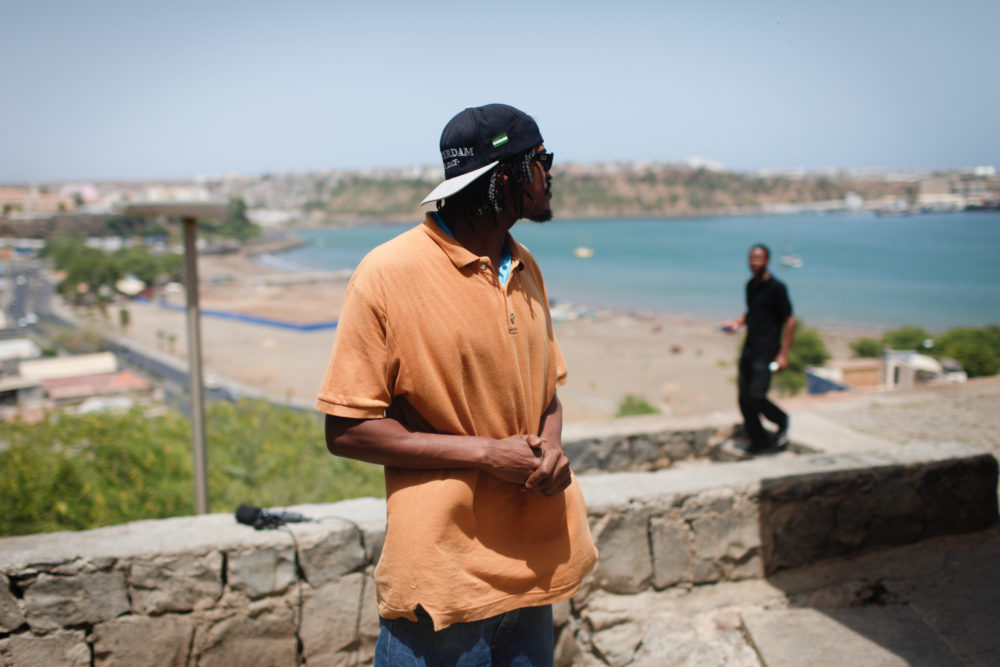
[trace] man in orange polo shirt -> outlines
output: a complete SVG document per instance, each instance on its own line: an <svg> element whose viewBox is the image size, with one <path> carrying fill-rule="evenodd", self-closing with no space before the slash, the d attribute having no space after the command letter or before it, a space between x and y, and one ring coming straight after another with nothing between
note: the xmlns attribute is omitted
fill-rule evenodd
<svg viewBox="0 0 1000 667"><path fill-rule="evenodd" d="M542 275L532 255L508 233L521 217L540 222L550 219L552 153L546 152L536 123L530 116L505 104L464 109L447 124L439 141L446 179L421 203L438 202L422 223L371 251L355 271L346 294L331 358L316 404L326 415L326 441L332 454L384 465L387 495L387 532L375 576L382 627L376 649L375 665L444 664L553 664L552 604L573 596L597 559L582 494L561 446L562 411L555 389L567 378L563 360L554 337Z"/></svg>

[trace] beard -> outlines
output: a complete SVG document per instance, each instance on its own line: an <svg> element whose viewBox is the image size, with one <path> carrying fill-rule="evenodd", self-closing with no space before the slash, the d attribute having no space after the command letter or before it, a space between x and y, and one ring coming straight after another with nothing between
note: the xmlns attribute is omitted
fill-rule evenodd
<svg viewBox="0 0 1000 667"><path fill-rule="evenodd" d="M540 223L544 223L553 219L553 212L551 208L548 208L545 210L537 213L527 218L533 222Z"/></svg>
<svg viewBox="0 0 1000 667"><path fill-rule="evenodd" d="M537 223L543 223L552 220L553 216L553 212L551 206L551 184L545 190L546 199L547 197L549 204L543 211L536 212L532 215L528 216L528 219Z"/></svg>

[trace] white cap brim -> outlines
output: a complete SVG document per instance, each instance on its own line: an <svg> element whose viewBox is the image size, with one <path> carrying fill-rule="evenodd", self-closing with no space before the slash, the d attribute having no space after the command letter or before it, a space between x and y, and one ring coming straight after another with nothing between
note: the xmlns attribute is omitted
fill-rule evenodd
<svg viewBox="0 0 1000 667"><path fill-rule="evenodd" d="M421 205L434 201L444 199L462 190L479 177L497 165L500 161L494 161L486 165L473 171L446 180L433 189L421 203Z"/></svg>

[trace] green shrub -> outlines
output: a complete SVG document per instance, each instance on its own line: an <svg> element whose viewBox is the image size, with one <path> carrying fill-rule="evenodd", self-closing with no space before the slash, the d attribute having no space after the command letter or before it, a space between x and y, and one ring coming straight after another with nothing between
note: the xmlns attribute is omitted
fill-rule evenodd
<svg viewBox="0 0 1000 667"><path fill-rule="evenodd" d="M959 362L969 377L991 376L1000 372L1000 328L995 325L981 329L965 327L952 329L938 338L932 354L939 358L952 358Z"/></svg>
<svg viewBox="0 0 1000 667"><path fill-rule="evenodd" d="M651 404L643 397L630 394L627 394L619 405L616 417L622 417L649 414L658 414L660 411Z"/></svg>
<svg viewBox="0 0 1000 667"><path fill-rule="evenodd" d="M932 338L930 334L924 329L920 327L907 325L884 333L882 341L884 347L896 350L923 350L925 341Z"/></svg>
<svg viewBox="0 0 1000 667"><path fill-rule="evenodd" d="M882 357L884 350L882 343L878 340L870 337L863 337L850 342L850 347L854 356L862 358L878 358Z"/></svg>
<svg viewBox="0 0 1000 667"><path fill-rule="evenodd" d="M137 409L125 414L78 415L56 411L36 425L18 421L0 424L0 499L0 535L83 529L137 520L189 515L194 512L190 421L174 411L160 417L149 417ZM209 406L206 417L206 443L211 511L232 512L241 502L267 507L306 503L332 502L351 497L384 495L383 475L379 466L331 456L326 450L320 414L293 411L261 401L242 400L235 404L216 403Z"/></svg>
<svg viewBox="0 0 1000 667"><path fill-rule="evenodd" d="M783 371L774 375L772 381L775 387L782 394L793 395L799 393L806 385L806 379L805 370L807 366L820 366L832 357L819 331L815 329L805 328L803 320L798 320L796 329L789 353L788 367Z"/></svg>
<svg viewBox="0 0 1000 667"><path fill-rule="evenodd" d="M11 535L68 529L75 530L120 523L139 518L158 518L191 513L192 498L189 435L186 420L173 413L159 419L146 419L139 411L121 415L106 414L76 415L52 413L39 423L29 424L18 421L0 425L0 436L8 447L0 455L0 502L6 509L0 516L0 535Z"/></svg>

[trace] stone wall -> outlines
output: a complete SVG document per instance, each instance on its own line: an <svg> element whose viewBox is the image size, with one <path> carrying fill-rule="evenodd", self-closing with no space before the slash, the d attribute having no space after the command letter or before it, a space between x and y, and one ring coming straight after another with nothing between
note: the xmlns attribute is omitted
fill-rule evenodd
<svg viewBox="0 0 1000 667"><path fill-rule="evenodd" d="M0 539L0 663L16 665L325 665L370 663L378 626L371 574L384 537L384 501L359 499L339 503L294 507L314 521L271 531L256 531L225 514L140 522L82 532L44 534ZM997 459L973 447L956 444L911 444L878 451L763 458L737 463L692 464L659 471L580 475L601 557L598 565L574 600L556 606L559 663L569 665L595 650L596 615L587 606L598 593L636 594L714 582L753 579L820 560L939 535L977 530L997 522Z"/></svg>
<svg viewBox="0 0 1000 667"><path fill-rule="evenodd" d="M649 471L667 468L679 462L698 458L713 459L713 455L722 439L711 427L684 431L664 431L648 433L622 434L609 437L592 437L566 443L564 450L573 463L574 470L580 474L614 471Z"/></svg>

